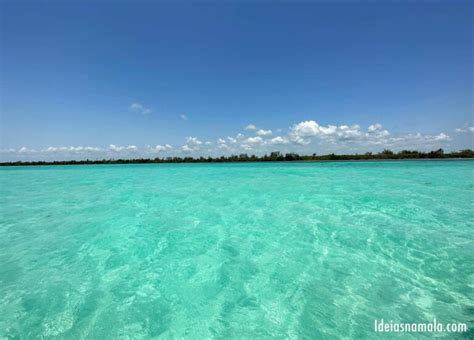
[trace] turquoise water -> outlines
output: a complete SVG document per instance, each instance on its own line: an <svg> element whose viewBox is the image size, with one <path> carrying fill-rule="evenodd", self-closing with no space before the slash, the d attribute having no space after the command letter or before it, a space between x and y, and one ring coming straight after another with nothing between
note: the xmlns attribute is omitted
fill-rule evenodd
<svg viewBox="0 0 474 340"><path fill-rule="evenodd" d="M386 334L374 333L374 319L399 322L467 322L473 333L474 232L474 161L408 161L399 162L196 164L104 165L1 168L0 173L0 337L43 338L206 338L213 337L263 338L267 337L340 338L387 338ZM423 334L412 334L413 339Z"/></svg>

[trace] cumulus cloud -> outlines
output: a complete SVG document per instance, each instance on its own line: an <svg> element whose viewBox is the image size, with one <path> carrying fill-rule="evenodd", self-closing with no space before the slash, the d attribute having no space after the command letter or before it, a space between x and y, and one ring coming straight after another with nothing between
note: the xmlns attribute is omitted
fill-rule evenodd
<svg viewBox="0 0 474 340"><path fill-rule="evenodd" d="M124 148L124 147L113 145L115 144L110 144L109 147L110 150L113 151L118 152L123 150Z"/></svg>
<svg viewBox="0 0 474 340"><path fill-rule="evenodd" d="M75 146L63 147L53 147L51 146L41 151L49 152L47 153L64 152L73 152L77 153L88 152L93 152L100 151L101 149L97 147L84 146L80 146L74 147Z"/></svg>
<svg viewBox="0 0 474 340"><path fill-rule="evenodd" d="M244 140L244 143L247 144L256 145L261 144L263 143L263 139L259 136L255 136L257 137L250 137Z"/></svg>
<svg viewBox="0 0 474 340"><path fill-rule="evenodd" d="M470 132L474 133L474 126L465 126L467 127L457 128L456 127L455 132L459 133L463 133Z"/></svg>
<svg viewBox="0 0 474 340"><path fill-rule="evenodd" d="M254 137L250 137L243 139L240 141L239 150L248 151L256 150L254 149L265 144L265 142L260 136L256 136Z"/></svg>
<svg viewBox="0 0 474 340"><path fill-rule="evenodd" d="M152 146L148 146L149 151L158 153L164 151L171 149L171 145L169 149L167 147L168 143L167 145L160 145Z"/></svg>
<svg viewBox="0 0 474 340"><path fill-rule="evenodd" d="M435 136L434 135L434 140L437 141L451 141L452 139L451 137L444 133L441 133L439 134Z"/></svg>
<svg viewBox="0 0 474 340"><path fill-rule="evenodd" d="M222 139L224 138L219 138L217 141L217 145L218 149L229 149L229 147L226 143L226 140Z"/></svg>
<svg viewBox="0 0 474 340"><path fill-rule="evenodd" d="M367 130L364 132L359 125L346 125L334 126L336 125L321 126L316 122L311 120L301 122L292 126L288 135L291 142L302 146L307 145L317 140L320 146L336 147L341 148L348 147L352 150L370 150L374 146L400 148L405 147L422 149L426 146L438 145L453 140L450 136L443 132L436 135L424 135L420 133L413 135L392 136L391 133L380 124L376 123L368 126Z"/></svg>
<svg viewBox="0 0 474 340"><path fill-rule="evenodd" d="M140 103L136 102L134 103L132 103L129 108L131 111L142 114L147 114L151 112L151 110Z"/></svg>
<svg viewBox="0 0 474 340"><path fill-rule="evenodd" d="M22 147L17 151L20 153L25 153L33 151L29 149L24 146Z"/></svg>
<svg viewBox="0 0 474 340"><path fill-rule="evenodd" d="M412 140L419 141L433 142L446 141L451 141L452 139L450 136L442 132L436 135L424 135L420 133L413 135L410 134L403 138L395 138L395 140L404 140L408 141Z"/></svg>
<svg viewBox="0 0 474 340"><path fill-rule="evenodd" d="M368 128L368 132L375 132L384 128L383 127L381 124L377 123L376 124L370 125Z"/></svg>
<svg viewBox="0 0 474 340"><path fill-rule="evenodd" d="M324 126L320 125L316 122L312 120L310 121L304 121L294 125L291 129L291 133L296 137L302 138L311 137L319 137L323 138L327 137L331 137L348 138L360 135L360 126L358 125L349 126L345 125L337 126L332 125Z"/></svg>
<svg viewBox="0 0 474 340"><path fill-rule="evenodd" d="M273 131L269 130L260 129L256 131L256 135L261 136L268 136L272 134L272 132Z"/></svg>
<svg viewBox="0 0 474 340"><path fill-rule="evenodd" d="M158 152L167 150L166 146L158 145L156 145L154 149L154 150Z"/></svg>
<svg viewBox="0 0 474 340"><path fill-rule="evenodd" d="M367 129L367 132L362 132L360 125L346 125L334 126L336 125L320 126L317 122L310 120L312 121L304 121L292 126L290 130L290 136L291 140L299 144L305 145L315 138L321 140L329 141L333 143L344 141L370 141L374 142L390 135L389 131L385 129L382 125L378 123L370 125Z"/></svg>
<svg viewBox="0 0 474 340"><path fill-rule="evenodd" d="M199 150L201 145L204 143L195 137L187 137L186 140L186 144L181 147L181 150L185 152L190 152Z"/></svg>
<svg viewBox="0 0 474 340"><path fill-rule="evenodd" d="M271 144L278 145L287 144L289 143L288 139L284 138L280 136L279 136L272 138L270 141Z"/></svg>
<svg viewBox="0 0 474 340"><path fill-rule="evenodd" d="M187 115L185 114L181 114L180 117L182 120L187 121L188 119Z"/></svg>
<svg viewBox="0 0 474 340"><path fill-rule="evenodd" d="M110 144L109 146L109 150L114 152L129 151L137 151L138 149L135 145L123 146L117 146L113 144Z"/></svg>
<svg viewBox="0 0 474 340"><path fill-rule="evenodd" d="M333 135L332 131L325 134L330 137L335 137L339 139L354 140L359 138L362 134L360 130L360 126L358 125L346 126L348 125L343 125L336 128L336 131Z"/></svg>
<svg viewBox="0 0 474 340"><path fill-rule="evenodd" d="M191 145L195 145L195 146L203 144L202 143L202 141L201 141L195 137L187 137L186 140L187 144Z"/></svg>
<svg viewBox="0 0 474 340"><path fill-rule="evenodd" d="M291 127L290 132L291 139L298 144L304 145L309 143L311 138L316 137L320 137L335 136L338 131L341 135L348 134L348 135L357 133L357 125L350 129L348 126L344 125L339 128L335 126L331 125L327 126L328 127L321 126L316 122L312 120L309 121L304 121L294 125Z"/></svg>
<svg viewBox="0 0 474 340"><path fill-rule="evenodd" d="M246 126L245 129L246 130L256 130L257 128L254 124L250 124Z"/></svg>
<svg viewBox="0 0 474 340"><path fill-rule="evenodd" d="M368 132L369 136L378 137L386 137L390 135L389 131L385 129L384 128L382 125L377 123L377 124L370 125L368 128Z"/></svg>
<svg viewBox="0 0 474 340"><path fill-rule="evenodd" d="M446 148L453 139L446 132L440 132L436 134L397 134L393 135L380 123L369 124L365 129L358 125L321 125L312 119L291 125L286 133L282 131L278 136L272 136L271 130L253 129L253 136L249 136L239 133L233 137L229 136L219 138L212 142L208 140L204 142L193 136L187 137L181 145L173 147L169 144L141 147L133 145L123 146L111 144L107 147L79 146L52 146L36 151L25 146L17 149L2 149L0 153L11 158L15 157L29 159L35 158L42 159L59 159L63 158L78 159L89 157L94 158L146 157L153 153L171 155L178 155L182 152L197 156L232 154L238 154L243 152L261 154L273 151L307 153L357 152L378 151L388 148L393 150L410 149L426 150L441 147ZM474 130L467 126L459 129L465 132Z"/></svg>

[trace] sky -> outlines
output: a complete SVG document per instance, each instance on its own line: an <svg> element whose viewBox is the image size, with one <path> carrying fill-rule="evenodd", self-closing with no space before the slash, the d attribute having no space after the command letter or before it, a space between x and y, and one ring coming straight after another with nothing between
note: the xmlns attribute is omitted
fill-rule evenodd
<svg viewBox="0 0 474 340"><path fill-rule="evenodd" d="M474 148L473 99L473 3L469 1L276 1L178 1L4 1L0 5L0 160L45 160L188 156L212 156L243 153L259 155L273 151L310 154L379 152L384 149L451 150Z"/></svg>

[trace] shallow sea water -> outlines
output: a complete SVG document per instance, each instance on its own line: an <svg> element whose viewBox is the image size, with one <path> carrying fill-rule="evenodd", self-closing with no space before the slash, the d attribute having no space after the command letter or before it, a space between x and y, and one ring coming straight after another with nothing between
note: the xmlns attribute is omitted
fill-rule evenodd
<svg viewBox="0 0 474 340"><path fill-rule="evenodd" d="M473 294L474 270L474 161L405 161L384 162L105 165L24 167L0 168L0 337L26 338L207 338L386 338L387 334L374 333L374 319L398 322L465 322L470 328L469 334L443 335L449 338L468 338L473 336L474 316ZM417 333L403 338L430 338L434 335Z"/></svg>

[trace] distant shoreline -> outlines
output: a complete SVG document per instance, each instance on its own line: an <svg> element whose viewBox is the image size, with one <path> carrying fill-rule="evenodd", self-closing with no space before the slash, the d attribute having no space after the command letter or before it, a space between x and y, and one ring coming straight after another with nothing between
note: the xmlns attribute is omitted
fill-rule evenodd
<svg viewBox="0 0 474 340"><path fill-rule="evenodd" d="M405 162L416 161L474 161L474 157L472 158L454 158L432 159L427 158L407 159L376 159L360 160L356 159L350 160L306 160L284 161L233 161L211 162L203 162L199 161L191 162L125 162L121 163L117 162L96 162L82 163L78 162L74 163L61 163L57 162L36 164L26 163L18 164L0 163L0 167L13 167L56 166L70 166L93 165L130 165L153 164L235 164L258 163L337 163L352 162L356 163L369 162L394 162L401 161Z"/></svg>
<svg viewBox="0 0 474 340"><path fill-rule="evenodd" d="M147 159L142 158L136 159L82 160L56 161L30 161L0 162L0 166L4 167L13 166L39 166L62 165L88 165L111 164L171 164L194 163L229 163L282 162L340 162L349 161L353 162L372 161L410 161L433 160L474 160L474 151L469 149L456 152L446 153L441 149L428 152L409 151L405 150L397 153L388 150L375 154L370 153L349 155L340 155L332 154L319 156L315 154L311 155L300 155L293 153L282 154L279 152L274 152L260 157L253 155L249 156L245 154L217 157L218 158L204 157L195 158L191 157L174 157Z"/></svg>

